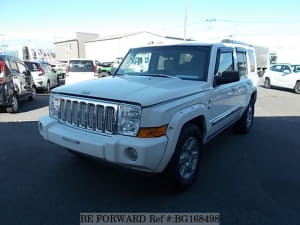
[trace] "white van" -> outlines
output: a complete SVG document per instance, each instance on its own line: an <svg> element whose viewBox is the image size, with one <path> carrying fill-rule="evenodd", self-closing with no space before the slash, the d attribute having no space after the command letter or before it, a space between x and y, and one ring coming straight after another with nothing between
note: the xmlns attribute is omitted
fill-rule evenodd
<svg viewBox="0 0 300 225"><path fill-rule="evenodd" d="M66 70L65 83L66 84L76 83L79 82L92 79L96 79L98 74L97 73L97 68L94 60L86 59L70 59L67 64Z"/></svg>

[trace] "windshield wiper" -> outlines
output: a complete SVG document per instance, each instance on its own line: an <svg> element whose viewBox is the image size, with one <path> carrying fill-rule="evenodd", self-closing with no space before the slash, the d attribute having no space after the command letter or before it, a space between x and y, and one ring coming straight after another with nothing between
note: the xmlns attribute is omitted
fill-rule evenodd
<svg viewBox="0 0 300 225"><path fill-rule="evenodd" d="M173 76L165 74L147 74L142 76L147 76L160 77L169 78L182 79L176 76Z"/></svg>

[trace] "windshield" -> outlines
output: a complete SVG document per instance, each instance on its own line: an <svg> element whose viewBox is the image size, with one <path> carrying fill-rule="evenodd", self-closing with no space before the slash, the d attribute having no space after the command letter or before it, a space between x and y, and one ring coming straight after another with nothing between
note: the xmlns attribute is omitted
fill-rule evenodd
<svg viewBox="0 0 300 225"><path fill-rule="evenodd" d="M69 63L69 72L94 72L94 68L93 61L83 60L71 60Z"/></svg>
<svg viewBox="0 0 300 225"><path fill-rule="evenodd" d="M116 75L150 76L171 77L175 77L183 79L190 80L206 81L207 77L207 73L208 63L210 51L210 47L186 46L160 46L158 47L152 47L138 48L130 50L120 67L116 73Z"/></svg>
<svg viewBox="0 0 300 225"><path fill-rule="evenodd" d="M39 71L39 68L38 63L32 62L25 62L26 65L31 72Z"/></svg>

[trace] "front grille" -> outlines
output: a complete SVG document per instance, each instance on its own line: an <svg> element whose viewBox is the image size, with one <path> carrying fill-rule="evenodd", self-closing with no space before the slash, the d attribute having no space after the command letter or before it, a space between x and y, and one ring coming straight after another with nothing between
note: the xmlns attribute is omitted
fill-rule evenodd
<svg viewBox="0 0 300 225"><path fill-rule="evenodd" d="M60 106L58 115L58 119L62 122L68 125L79 128L97 132L102 133L114 134L116 127L117 109L117 105L112 103L107 103L101 102L85 99L74 98L68 97L60 97Z"/></svg>

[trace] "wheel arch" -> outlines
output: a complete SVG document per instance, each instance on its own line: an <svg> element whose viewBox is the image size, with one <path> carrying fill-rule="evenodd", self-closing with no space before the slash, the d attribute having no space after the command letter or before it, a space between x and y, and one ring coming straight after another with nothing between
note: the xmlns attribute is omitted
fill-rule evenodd
<svg viewBox="0 0 300 225"><path fill-rule="evenodd" d="M162 172L166 169L174 153L179 136L182 130L187 124L192 123L196 125L200 128L199 129L202 135L201 140L202 138L202 142L207 130L206 121L206 106L203 104L199 104L191 106L190 106L181 110L173 115L173 116L170 120L167 132L166 134L168 138L168 143L163 157L157 169L157 171Z"/></svg>
<svg viewBox="0 0 300 225"><path fill-rule="evenodd" d="M250 101L254 101L252 102L255 103L257 99L257 90L255 90L251 95Z"/></svg>

